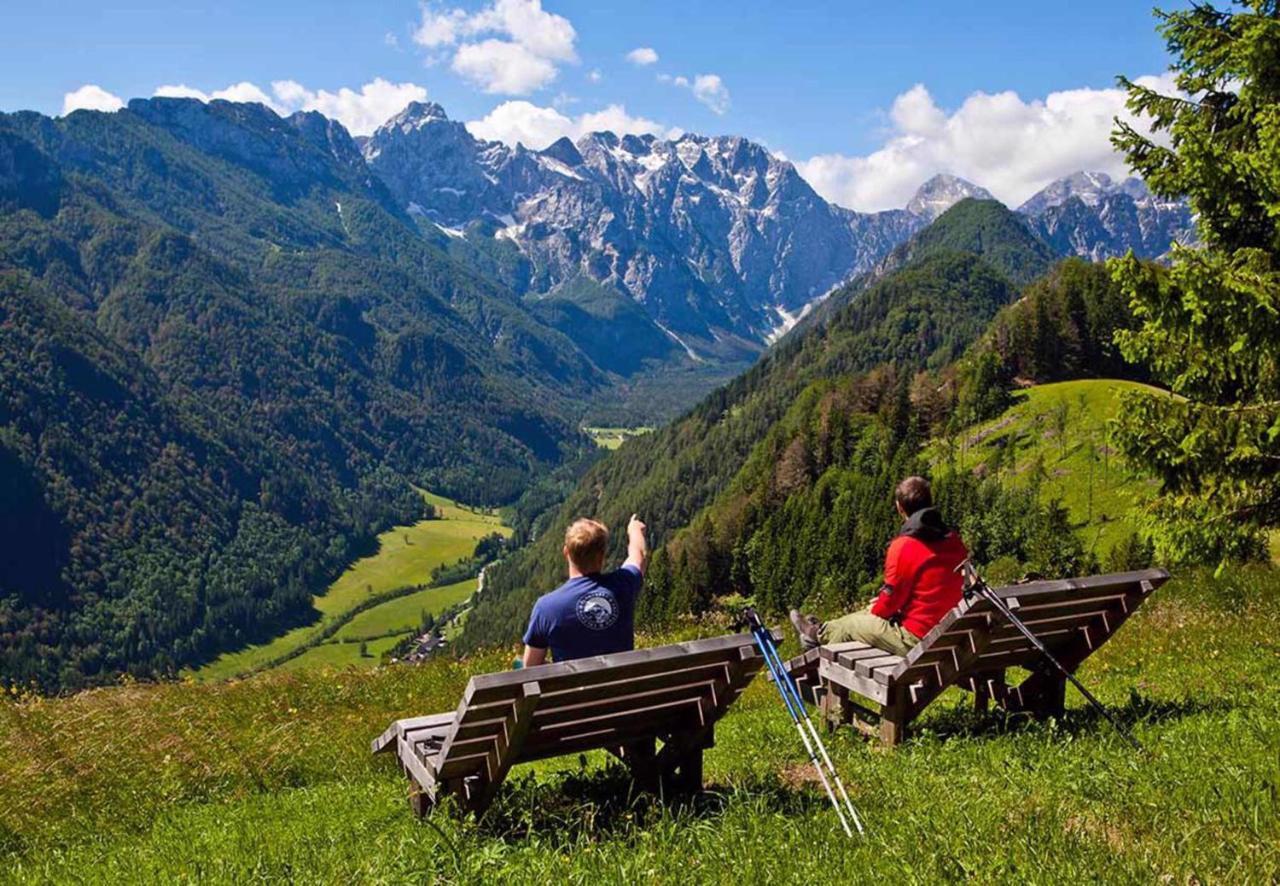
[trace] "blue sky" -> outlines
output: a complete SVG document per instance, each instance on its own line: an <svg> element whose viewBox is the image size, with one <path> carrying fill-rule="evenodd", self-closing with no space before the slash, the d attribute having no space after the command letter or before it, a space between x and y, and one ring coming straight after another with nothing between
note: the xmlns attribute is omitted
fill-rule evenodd
<svg viewBox="0 0 1280 886"><path fill-rule="evenodd" d="M151 95L158 87L182 85L209 96L234 84L252 84L282 112L316 106L358 130L370 128L407 99L424 95L443 104L453 118L480 122L472 129L486 136L534 143L594 126L668 134L675 130L746 135L789 157L825 196L860 209L898 205L920 177L941 170L967 175L1010 202L1075 163L1123 175L1105 142L1110 117L1119 111L1115 74L1158 75L1168 64L1149 6L1143 2L979 3L647 2L610 7L576 0L461 0L422 6L412 0L351 3L226 1L205 4L52 2L8 4L0 31L0 110L33 109L56 115L69 107ZM1010 171L1010 151L1039 152L1042 142L1051 156ZM255 97L243 87L230 97ZM88 83L102 90L76 93ZM361 89L381 77L381 88Z"/></svg>

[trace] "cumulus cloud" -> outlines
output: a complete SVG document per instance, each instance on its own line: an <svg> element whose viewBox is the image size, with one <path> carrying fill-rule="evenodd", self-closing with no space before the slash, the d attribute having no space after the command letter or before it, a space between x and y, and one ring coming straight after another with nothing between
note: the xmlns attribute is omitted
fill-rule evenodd
<svg viewBox="0 0 1280 886"><path fill-rule="evenodd" d="M659 58L658 54L652 47L638 47L627 53L626 58L630 62L638 66L647 66L658 62Z"/></svg>
<svg viewBox="0 0 1280 886"><path fill-rule="evenodd" d="M272 97L256 85L247 81L243 81L212 93L211 98L224 100L232 102L251 103L260 103L269 107L280 108L273 101Z"/></svg>
<svg viewBox="0 0 1280 886"><path fill-rule="evenodd" d="M420 23L413 33L414 42L433 53L450 52L453 71L489 93L524 95L546 86L556 78L559 64L576 62L576 32L569 20L542 8L541 0L495 0L474 13L460 8L443 9L430 4L423 4Z"/></svg>
<svg viewBox="0 0 1280 886"><path fill-rule="evenodd" d="M282 116L298 111L317 111L340 122L352 135L368 135L412 101L425 101L428 94L426 88L410 82L393 83L381 78L376 78L356 90L344 87L332 92L322 89L314 91L293 80L273 81L270 93L247 81L208 93L184 84L159 86L154 92L154 96L193 98L206 102L215 99L224 99L229 101L262 103Z"/></svg>
<svg viewBox="0 0 1280 886"><path fill-rule="evenodd" d="M95 84L86 84L75 90L64 95L62 114L66 115L76 110L90 110L112 112L122 109L125 105L124 100Z"/></svg>
<svg viewBox="0 0 1280 886"><path fill-rule="evenodd" d="M729 91L719 76L714 74L700 74L693 79L692 90L695 98L717 114L722 115L727 112L730 102Z"/></svg>
<svg viewBox="0 0 1280 886"><path fill-rule="evenodd" d="M890 134L880 148L862 157L827 153L796 163L798 170L828 200L866 212L903 206L923 181L939 172L950 172L977 183L1014 208L1055 179L1080 170L1104 172L1119 179L1129 175L1123 159L1110 145L1109 138L1116 116L1141 126L1124 107L1126 93L1120 88L1064 90L1026 101L1012 91L972 94L950 114L938 106L924 85L918 84L897 97L889 110ZM1166 93L1175 93L1172 74L1140 78L1138 82Z"/></svg>
<svg viewBox="0 0 1280 886"><path fill-rule="evenodd" d="M715 74L699 74L691 79L685 76L673 76L666 74L660 74L656 77L660 82L691 90L694 98L718 115L722 115L727 112L730 106L730 92L720 76Z"/></svg>
<svg viewBox="0 0 1280 886"><path fill-rule="evenodd" d="M459 46L452 60L451 69L486 92L494 94L525 95L547 85L555 79L558 70L551 61L535 54L521 44L495 39L488 39L477 43L469 43Z"/></svg>
<svg viewBox="0 0 1280 886"><path fill-rule="evenodd" d="M375 78L357 91L344 87L332 92L323 89L312 91L293 81L275 81L271 86L278 100L293 110L314 110L340 122L352 135L368 135L384 122L405 108L409 103L425 101L428 94L426 88L411 82L393 83L381 78Z"/></svg>
<svg viewBox="0 0 1280 886"><path fill-rule="evenodd" d="M156 88L153 93L153 97L180 98L194 98L206 102L210 100L210 96L205 92L183 84L166 84Z"/></svg>
<svg viewBox="0 0 1280 886"><path fill-rule="evenodd" d="M209 93L183 84L173 85L168 84L158 87L152 94L157 97L192 98L205 102L216 99L245 103L259 103L270 107L278 113L286 113L284 105L277 102L261 88L247 80Z"/></svg>
<svg viewBox="0 0 1280 886"><path fill-rule="evenodd" d="M478 138L505 142L510 145L521 143L530 148L542 149L564 135L575 140L585 133L608 130L619 135L632 134L652 134L670 137L678 134L679 130L672 130L655 121L630 115L622 105L610 105L600 110L570 117L553 108L538 106L523 100L502 102L483 118L466 124L469 131Z"/></svg>
<svg viewBox="0 0 1280 886"><path fill-rule="evenodd" d="M593 69L586 74L586 79L593 84L601 82L603 79L603 74L597 69Z"/></svg>

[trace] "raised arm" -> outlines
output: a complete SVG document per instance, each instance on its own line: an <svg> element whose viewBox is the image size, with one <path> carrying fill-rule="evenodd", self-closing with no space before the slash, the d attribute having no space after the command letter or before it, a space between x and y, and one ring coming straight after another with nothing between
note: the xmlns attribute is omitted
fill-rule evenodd
<svg viewBox="0 0 1280 886"><path fill-rule="evenodd" d="M631 565L636 567L643 575L646 568L648 553L647 541L645 535L646 527L644 523L640 521L637 515L633 514L630 519L627 529L628 535L628 556L624 565Z"/></svg>

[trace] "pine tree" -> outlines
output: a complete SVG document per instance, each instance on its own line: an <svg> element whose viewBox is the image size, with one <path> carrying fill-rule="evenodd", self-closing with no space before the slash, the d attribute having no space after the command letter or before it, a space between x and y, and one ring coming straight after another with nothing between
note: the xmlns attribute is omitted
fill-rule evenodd
<svg viewBox="0 0 1280 886"><path fill-rule="evenodd" d="M1139 263L1132 255L1110 262L1112 276L1128 296L1139 327L1116 337L1127 360L1145 362L1174 395L1129 394L1114 428L1115 439L1127 459L1157 474L1163 488L1154 513L1159 554L1170 560L1257 556L1262 552L1261 529L1280 523L1280 125L1280 13L1276 0L1253 0L1236 12L1200 5L1174 13L1157 13L1172 56L1178 95L1171 96L1122 78L1132 113L1148 118L1154 137L1119 122L1112 141L1156 195L1167 199L1188 198L1196 218L1201 247L1172 246L1172 267L1167 271Z"/></svg>

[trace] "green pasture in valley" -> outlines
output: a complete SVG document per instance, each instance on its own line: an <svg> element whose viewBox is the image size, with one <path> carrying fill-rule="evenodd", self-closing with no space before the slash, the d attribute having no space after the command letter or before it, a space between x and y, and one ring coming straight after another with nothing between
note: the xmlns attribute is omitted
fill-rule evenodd
<svg viewBox="0 0 1280 886"><path fill-rule="evenodd" d="M322 633L339 625L334 637L375 635L405 624L410 631L424 608L435 613L467 597L475 580L439 588L429 588L355 612L366 599L398 589L430 584L432 569L471 555L479 539L494 532L511 534L494 511L470 508L424 491L424 498L436 508L437 518L391 529L379 535L377 552L354 562L324 593L313 599L320 618L310 624L296 628L268 642L225 654L194 673L201 680L235 677L266 667L306 645L314 645ZM331 663L338 657L345 663L361 663L355 654L349 662L337 652L315 647L288 661L292 668Z"/></svg>

